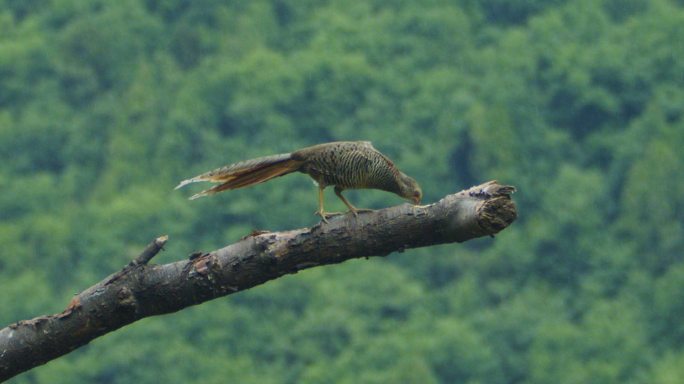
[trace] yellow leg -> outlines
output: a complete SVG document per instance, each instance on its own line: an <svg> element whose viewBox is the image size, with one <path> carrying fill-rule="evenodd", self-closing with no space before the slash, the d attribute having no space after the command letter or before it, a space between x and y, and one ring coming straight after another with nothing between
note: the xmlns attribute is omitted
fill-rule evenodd
<svg viewBox="0 0 684 384"><path fill-rule="evenodd" d="M339 187L335 187L334 192L335 190L335 193L343 202L349 209L350 213L351 211L356 218L358 216L358 212L369 212L373 210L367 209L359 209L353 206L342 194L343 189Z"/></svg>
<svg viewBox="0 0 684 384"><path fill-rule="evenodd" d="M324 197L324 188L320 187L318 189L318 209L317 214L321 217L323 222L328 223L324 211L323 201Z"/></svg>
<svg viewBox="0 0 684 384"><path fill-rule="evenodd" d="M327 212L327 214L324 210L324 206L323 202L324 198L324 187L322 187L318 186L318 210L314 213L319 216L320 216L323 222L328 223L327 217L328 217L341 214L338 212Z"/></svg>

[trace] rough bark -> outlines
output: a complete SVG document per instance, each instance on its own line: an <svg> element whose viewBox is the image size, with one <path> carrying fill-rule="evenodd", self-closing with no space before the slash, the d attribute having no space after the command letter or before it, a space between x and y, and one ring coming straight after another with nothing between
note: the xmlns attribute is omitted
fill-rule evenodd
<svg viewBox="0 0 684 384"><path fill-rule="evenodd" d="M338 263L354 258L385 255L406 249L453 242L460 242L483 236L492 236L506 227L516 218L516 209L510 195L515 189L492 181L446 197L436 203L425 206L402 205L361 214L357 218L350 214L332 217L328 223L320 223L312 227L280 232L254 232L236 243L208 253L193 253L189 259L162 265L148 265L149 260L167 243L166 235L156 239L134 260L120 271L108 277L77 295L62 313L17 322L0 330L0 382L65 354L100 336L145 317L169 313L219 297L250 288L281 276L315 266Z"/></svg>

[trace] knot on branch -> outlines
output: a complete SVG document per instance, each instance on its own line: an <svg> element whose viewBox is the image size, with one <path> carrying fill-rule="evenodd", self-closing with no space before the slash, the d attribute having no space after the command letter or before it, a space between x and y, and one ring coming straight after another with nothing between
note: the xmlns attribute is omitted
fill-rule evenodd
<svg viewBox="0 0 684 384"><path fill-rule="evenodd" d="M125 286L119 290L117 296L119 309L125 311L135 311L138 305L135 297L133 293L129 287Z"/></svg>

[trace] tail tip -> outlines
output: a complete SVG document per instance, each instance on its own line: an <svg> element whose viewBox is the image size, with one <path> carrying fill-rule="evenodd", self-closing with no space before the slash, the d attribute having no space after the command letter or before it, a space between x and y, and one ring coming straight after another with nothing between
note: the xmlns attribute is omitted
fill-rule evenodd
<svg viewBox="0 0 684 384"><path fill-rule="evenodd" d="M177 190L183 187L188 184L192 183L197 180L191 179L187 179L182 181L173 189L176 190Z"/></svg>
<svg viewBox="0 0 684 384"><path fill-rule="evenodd" d="M188 198L188 200L194 200L207 195L209 194L205 191L203 191L196 194L195 194Z"/></svg>

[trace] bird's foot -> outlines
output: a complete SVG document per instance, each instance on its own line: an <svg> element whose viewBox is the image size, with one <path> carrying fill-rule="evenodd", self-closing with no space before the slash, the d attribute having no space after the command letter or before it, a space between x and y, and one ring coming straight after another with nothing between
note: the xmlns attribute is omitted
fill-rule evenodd
<svg viewBox="0 0 684 384"><path fill-rule="evenodd" d="M353 208L355 209L350 209L349 212L350 212L356 217L358 217L358 213L373 212L373 210L371 209L357 208Z"/></svg>
<svg viewBox="0 0 684 384"><path fill-rule="evenodd" d="M334 216L342 215L344 213L338 212L329 212L319 211L315 211L314 214L321 217L322 221L326 223L328 223L328 221L327 219Z"/></svg>

